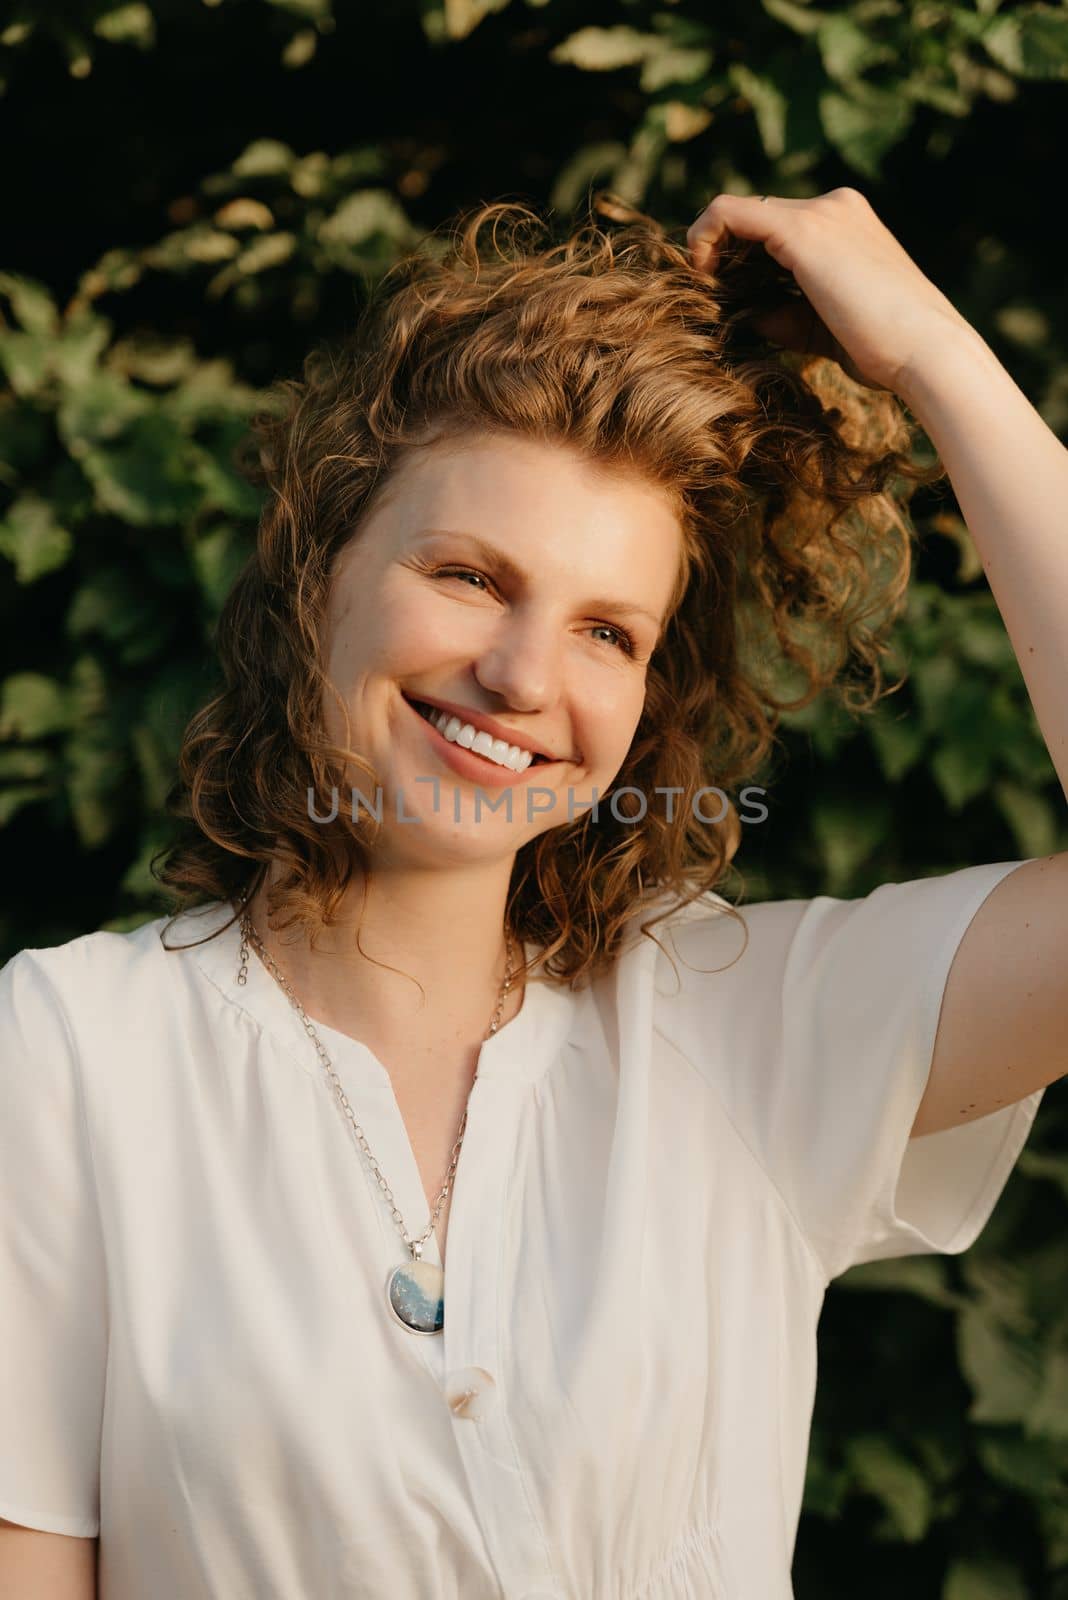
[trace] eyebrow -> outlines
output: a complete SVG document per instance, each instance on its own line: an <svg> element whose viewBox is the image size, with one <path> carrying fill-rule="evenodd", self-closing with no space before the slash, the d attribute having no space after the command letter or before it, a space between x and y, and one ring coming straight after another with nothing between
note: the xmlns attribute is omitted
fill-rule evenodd
<svg viewBox="0 0 1068 1600"><path fill-rule="evenodd" d="M423 537L419 542L428 542L437 538L456 538L464 540L474 547L488 564L494 565L512 582L523 585L527 580L527 574L510 556L493 544L475 534L466 531L440 528L421 529ZM585 604L593 610L611 612L619 616L641 616L648 620L658 632L661 627L661 620L652 612L645 608L611 596L589 598Z"/></svg>

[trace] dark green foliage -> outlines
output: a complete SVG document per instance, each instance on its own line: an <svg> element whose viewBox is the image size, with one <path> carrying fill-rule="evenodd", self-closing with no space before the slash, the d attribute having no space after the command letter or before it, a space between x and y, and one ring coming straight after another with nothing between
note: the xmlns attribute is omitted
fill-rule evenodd
<svg viewBox="0 0 1068 1600"><path fill-rule="evenodd" d="M1068 438L1068 326L1055 224L1068 95L1068 5L912 0L708 5L701 0L438 0L331 6L330 0L71 0L61 7L35 1L8 11L0 40L8 198L0 295L0 622L10 649L0 675L0 822L7 893L0 908L0 958L101 926L125 930L162 911L147 864L167 833L161 812L186 718L211 687L213 621L251 540L258 504L232 459L246 419L270 379L296 369L310 341L346 329L367 285L428 227L464 204L512 195L567 212L602 184L680 227L718 190L804 196L847 183L862 189L903 243L990 343L1053 428ZM868 1600L907 1592L949 1600L1068 1600L1068 1166L1064 1094L1056 1087L988 1230L965 1258L913 1258L856 1269L831 1290L821 1326L821 1381L794 1579L800 1600L852 1594L860 1575ZM747 828L739 868L749 897L865 893L880 882L1050 852L1068 846L1062 800L1010 646L949 488L916 496L917 572L895 642L904 685L858 722L827 702L787 718L762 825Z"/></svg>

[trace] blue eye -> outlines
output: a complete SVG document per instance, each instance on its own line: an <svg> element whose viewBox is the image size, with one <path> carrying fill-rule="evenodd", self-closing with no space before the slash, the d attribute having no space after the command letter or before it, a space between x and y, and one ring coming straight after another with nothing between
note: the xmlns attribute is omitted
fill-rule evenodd
<svg viewBox="0 0 1068 1600"><path fill-rule="evenodd" d="M632 656L636 648L633 638L624 629L607 624L592 625L591 631L603 631L614 635L616 641L612 647ZM487 581L483 575L473 569L454 567L446 567L435 570L434 577L476 578L483 583Z"/></svg>

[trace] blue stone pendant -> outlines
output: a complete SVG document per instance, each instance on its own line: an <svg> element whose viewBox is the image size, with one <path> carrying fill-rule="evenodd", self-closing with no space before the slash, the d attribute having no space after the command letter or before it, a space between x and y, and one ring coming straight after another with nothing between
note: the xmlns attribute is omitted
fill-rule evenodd
<svg viewBox="0 0 1068 1600"><path fill-rule="evenodd" d="M444 1323L444 1272L441 1265L415 1258L392 1269L387 1284L387 1298L392 1313L397 1321L409 1331L424 1334L433 1334L442 1330Z"/></svg>

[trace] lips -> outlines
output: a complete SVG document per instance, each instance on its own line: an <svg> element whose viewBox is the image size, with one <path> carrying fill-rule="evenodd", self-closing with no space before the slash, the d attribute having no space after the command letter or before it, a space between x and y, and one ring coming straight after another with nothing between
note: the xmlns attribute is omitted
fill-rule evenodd
<svg viewBox="0 0 1068 1600"><path fill-rule="evenodd" d="M455 716L463 723L468 723L478 731L486 731L491 737L503 739L509 745L516 745L522 750L530 750L533 756L532 765L550 763L559 759L543 749L529 737L508 728L491 717L449 704L426 700L404 693L403 698L418 711L439 714L443 712L448 716Z"/></svg>

